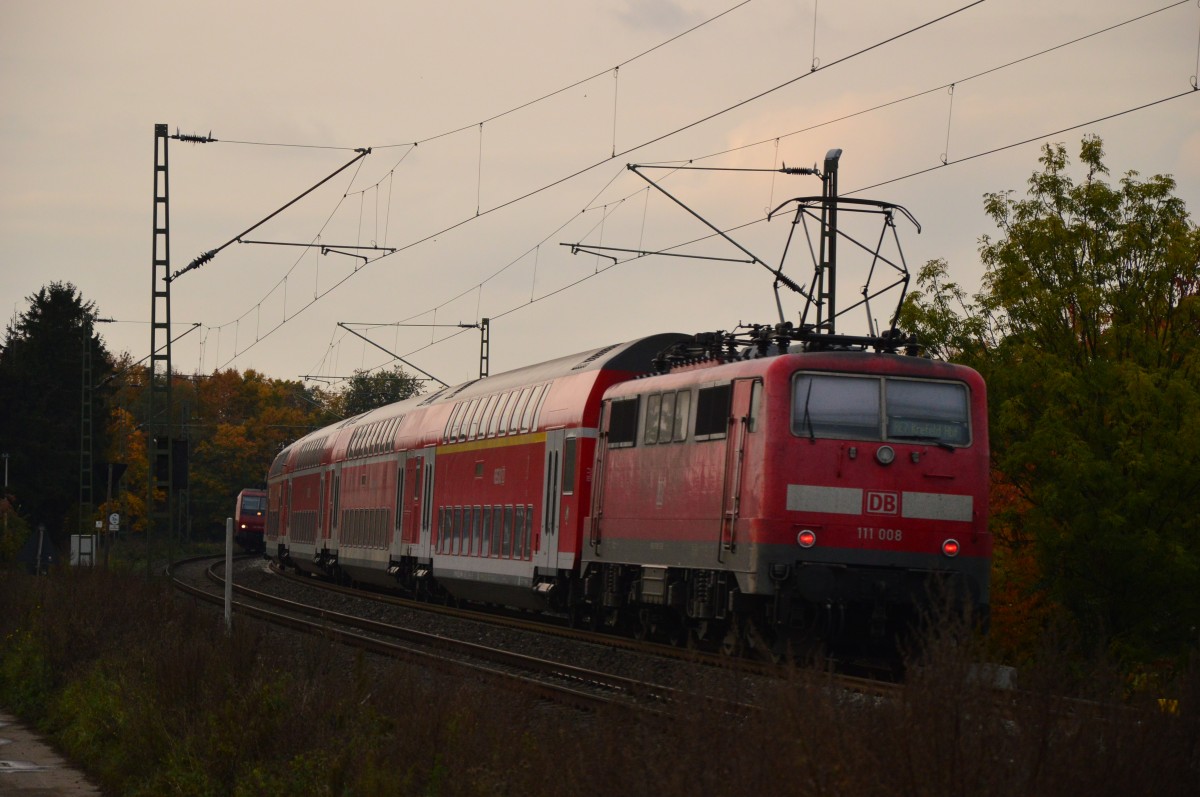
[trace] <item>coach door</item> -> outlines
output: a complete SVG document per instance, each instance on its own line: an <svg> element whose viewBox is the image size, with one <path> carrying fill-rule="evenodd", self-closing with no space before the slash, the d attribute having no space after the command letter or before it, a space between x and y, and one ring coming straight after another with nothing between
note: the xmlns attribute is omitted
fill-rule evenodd
<svg viewBox="0 0 1200 797"><path fill-rule="evenodd" d="M740 514L745 465L745 452L747 437L754 429L758 393L761 388L761 381L757 379L733 380L726 438L726 447L718 560L724 561L726 553L735 553L737 544L737 522Z"/></svg>
<svg viewBox="0 0 1200 797"><path fill-rule="evenodd" d="M421 516L423 476L423 457L418 452L409 452L401 455L398 471L398 477L401 482L398 488L400 498L398 507L400 531L400 538L406 554L420 543L421 531Z"/></svg>
<svg viewBox="0 0 1200 797"><path fill-rule="evenodd" d="M554 572L558 567L563 466L564 428L546 432L546 444L545 449L542 518L540 529L540 541L534 556L534 564L541 572Z"/></svg>
<svg viewBox="0 0 1200 797"><path fill-rule="evenodd" d="M323 545L328 547L332 544L336 549L339 530L339 521L341 494L341 478L342 465L339 463L331 467L329 471L329 498L328 502L329 512L328 521L324 527L323 534L319 532L317 536L324 541L322 543L319 539L317 547L319 550Z"/></svg>
<svg viewBox="0 0 1200 797"><path fill-rule="evenodd" d="M415 458L420 475L414 488L414 501L412 509L415 522L419 522L419 540L418 555L428 560L432 555L432 526L435 466L435 448L429 447L419 452L410 452L410 462Z"/></svg>

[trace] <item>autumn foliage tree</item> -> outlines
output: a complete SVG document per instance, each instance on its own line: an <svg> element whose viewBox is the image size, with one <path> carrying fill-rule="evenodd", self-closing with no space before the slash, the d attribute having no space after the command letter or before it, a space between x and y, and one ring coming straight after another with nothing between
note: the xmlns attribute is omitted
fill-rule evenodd
<svg viewBox="0 0 1200 797"><path fill-rule="evenodd" d="M1200 623L1200 367L1200 235L1167 175L1140 180L1134 171L1110 185L1100 139L1089 136L1081 144L1082 181L1073 180L1063 145L1046 146L1024 200L1005 192L985 195L985 209L1000 231L998 237L983 236L980 251L985 270L981 291L972 298L948 280L944 261L928 263L905 307L903 324L928 342L933 351L976 367L988 379L997 511L997 592L992 609L1003 628L1006 611L1036 608L1023 619L1036 627L1058 608L1086 644L1101 645L1130 661L1180 653L1195 644Z"/></svg>
<svg viewBox="0 0 1200 797"><path fill-rule="evenodd" d="M189 468L189 492L192 515L202 530L223 528L224 518L232 515L237 492L247 487L265 487L267 472L276 454L288 443L337 418L326 409L328 399L298 382L273 379L253 370L242 373L229 369L191 380L187 390L182 391L182 400L192 402L188 424L190 445Z"/></svg>

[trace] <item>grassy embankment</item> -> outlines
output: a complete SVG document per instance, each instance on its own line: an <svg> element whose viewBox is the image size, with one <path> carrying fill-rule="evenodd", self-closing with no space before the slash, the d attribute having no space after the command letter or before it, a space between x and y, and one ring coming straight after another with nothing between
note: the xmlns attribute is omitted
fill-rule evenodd
<svg viewBox="0 0 1200 797"><path fill-rule="evenodd" d="M931 640L923 661L896 702L858 698L827 688L823 675L802 674L780 684L769 713L733 720L692 706L659 723L615 713L588 717L547 707L519 694L485 695L475 686L400 665L379 665L325 643L236 623L233 636L225 637L219 613L172 596L166 584L137 573L97 570L34 578L11 572L0 575L0 704L36 725L114 795L266 795L661 795L811 794L832 795L1192 795L1200 781L1200 677L1195 668L1167 683L1137 692L1113 668L1085 665L1048 647L1045 657L1020 673L1020 699L1001 701L973 675L979 648L950 634ZM1157 698L1177 700L1164 712Z"/></svg>

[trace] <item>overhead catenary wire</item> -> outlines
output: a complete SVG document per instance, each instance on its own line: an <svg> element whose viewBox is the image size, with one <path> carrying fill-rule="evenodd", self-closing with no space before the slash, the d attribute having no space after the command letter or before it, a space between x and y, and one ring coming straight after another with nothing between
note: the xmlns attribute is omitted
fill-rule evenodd
<svg viewBox="0 0 1200 797"><path fill-rule="evenodd" d="M555 97L603 76L609 72L632 63L708 25L749 4L753 0L743 0L730 8L704 20L689 28L611 67L571 83L483 119L479 124L495 121L517 112ZM409 143L380 145L375 149L403 146L414 146L457 134L473 128L476 124L468 124Z"/></svg>
<svg viewBox="0 0 1200 797"><path fill-rule="evenodd" d="M812 73L805 73L778 85L758 93L749 98L724 108L669 132L661 134L649 140L633 146L562 177L503 202L487 209L477 209L475 216L468 217L398 248L396 252L401 252L453 231L480 217L496 212L558 186L609 162L615 158L625 156L714 119L789 86ZM833 61L822 70L844 63L938 23L983 3L986 0L976 0L966 5L863 48ZM368 260L353 272L340 280L319 297L314 302L327 295L364 267L395 253L388 253L376 258ZM500 117L571 88L567 87L551 94L517 107L508 112L485 119L478 126ZM473 127L471 125L410 144L396 145L414 147L422 143ZM659 45L662 46L724 15L718 15ZM305 305L290 317L285 314L283 323L295 317L310 305ZM628 63L653 51L656 47L648 50L623 63ZM236 352L230 362L248 349ZM735 10L750 1L746 1L728 10ZM578 81L574 86L587 81ZM377 150L385 147L373 147Z"/></svg>
<svg viewBox="0 0 1200 797"><path fill-rule="evenodd" d="M1120 117L1187 96L1195 96L1194 91L1187 91L1060 129L1030 137L1015 142L951 160L945 164L915 171L877 183L841 192L844 197L901 181L1025 145L1088 126ZM488 315L494 321L527 308L532 304L548 299L576 287L617 267L644 257L648 253L638 252L632 257L616 260L609 265L581 277L541 296ZM764 217L721 230L724 234L767 221ZM719 233L715 232L710 235L680 244L671 249L718 237ZM410 357L433 346L435 341L408 352L403 356ZM462 333L456 333L435 342L442 343ZM438 305L443 307L466 293Z"/></svg>
<svg viewBox="0 0 1200 797"><path fill-rule="evenodd" d="M1052 48L1049 48L1038 53L1032 54L1023 58L1014 61L1008 62L1008 64L1001 65L985 71L977 73L966 78L960 78L957 82L963 82L983 75L988 74L1002 68L1027 60L1057 49L1060 49L1069 45L1100 34L1131 23L1144 18L1176 6L1184 4L1182 3L1187 1L1183 0L1183 2L1177 3L1172 4L1160 9L1155 10L1131 19L1126 21L1109 27L1099 31L1094 32L1085 36L1074 39L1069 42L1065 42ZM925 169L913 172L907 175L900 177L891 179L887 181L881 183L877 183L873 186L865 187L861 189L856 189L856 191L863 191L875 187L898 181L898 180L932 171L943 166L952 165L983 156L989 154L1007 149L1037 140L1045 136L1039 136L1029 139L1025 139L1019 142L1014 143L1003 147L996 148L987 152L982 153L978 153L960 158L952 160L949 157L948 151L944 153L944 161L941 166L934 167L930 169ZM1164 102L1168 100L1176 98L1183 95L1176 95L1176 97L1165 98L1161 100L1149 103L1133 108L1104 117L1086 122L1071 127L1063 128L1062 130L1047 134L1045 135L1056 135L1062 132L1066 132L1070 130L1077 129L1088 124L1093 124L1109 119L1139 110ZM400 248L400 251L410 246L418 244L428 240L433 237L443 234L452 230L470 220L471 219L466 219L456 224L451 226L420 240L407 245L404 247ZM611 159L611 158L593 165L585 169L568 176L568 177L563 180L557 181L553 184L547 186L543 186L539 191L550 187L571 178L583 173L584 172L594 168L599 165L601 165ZM537 191L534 191L511 200L507 203L505 203L506 205L515 202L533 195L533 193L537 193ZM926 92L923 92L920 94L924 94L954 85L953 82L949 84L944 84L941 86L931 89ZM484 210L480 209L480 215L484 215L488 213L498 209L504 206L498 206L495 208L491 208ZM637 147L633 147L619 154L622 155L627 154L647 144L642 144ZM907 98L902 99L894 101L885 105L876 106L876 108L885 107L888 105L895 104L896 102L900 102ZM477 286L472 286L471 290L476 290L480 286L492 278L490 278L483 280L485 281ZM1200 50L1198 50L1198 71L1200 71ZM696 122L691 123L688 127L693 126L705 120L703 119ZM345 281L345 277L344 279L338 281L334 288L341 284ZM948 150L949 128L949 124L948 122L947 139L947 150ZM852 115L858 115L867 112L873 109L869 109ZM520 308L513 308L503 314L505 314L512 312ZM745 104L746 100L736 106L730 106L731 108L736 107ZM767 140L772 141L777 139L782 136L777 136ZM713 155L705 156L703 157L712 157L718 154L723 154L721 153L713 153ZM829 64L824 68L828 68L832 66L838 62L834 62L833 64ZM532 303L534 300L531 295L531 301L525 304ZM390 192L389 194L389 213L390 211ZM921 96L919 95L910 95L910 98L917 96ZM500 269L501 272L505 270L507 267ZM555 293L561 292L562 288L558 291L555 291ZM321 296L327 295L328 291L327 291ZM734 150L725 150L725 152L729 152ZM686 127L684 128L679 128L680 130L687 129ZM659 139L655 139L655 141L661 140L661 136ZM499 317L499 315L495 315L492 317ZM607 271L608 267L602 270ZM389 174L389 178L393 176ZM647 194L647 202L648 200L648 192ZM748 146L755 146L753 145L745 145ZM873 47L867 49L873 49L874 45ZM712 118L711 116L705 118ZM614 143L614 150L615 148L615 141ZM298 310L296 314L300 313ZM802 132L801 130L796 132ZM786 135L792 135L791 133ZM741 147L737 149L745 148ZM646 190L645 188L640 190ZM373 260L369 262L375 262ZM763 96L761 95L755 95L758 96ZM844 118L849 118L847 117L841 117ZM789 82L794 82L794 80ZM333 288L330 288L331 291ZM432 340L431 343L432 346Z"/></svg>
<svg viewBox="0 0 1200 797"><path fill-rule="evenodd" d="M214 249L208 251L197 257L186 267L177 271L168 277L166 281L173 281L183 274L200 267L213 259L215 255L241 238L264 224L308 195L346 169L365 158L371 152L370 148L359 148L355 157L316 184L234 237Z"/></svg>
<svg viewBox="0 0 1200 797"><path fill-rule="evenodd" d="M798 129L772 137L695 157L695 161L705 160L767 144L779 139L787 138L914 100L959 84L963 84L1016 66L1141 21L1188 3L1191 0L1178 0L1172 3L1023 56L941 84ZM1200 72L1200 43L1198 43L1198 72Z"/></svg>

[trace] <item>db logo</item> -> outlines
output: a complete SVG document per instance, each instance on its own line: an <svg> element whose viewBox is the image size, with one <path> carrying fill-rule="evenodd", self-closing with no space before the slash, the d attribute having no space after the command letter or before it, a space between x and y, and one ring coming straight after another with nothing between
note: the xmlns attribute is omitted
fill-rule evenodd
<svg viewBox="0 0 1200 797"><path fill-rule="evenodd" d="M866 494L866 513L896 515L899 511L899 494L894 492L886 492L868 491Z"/></svg>

